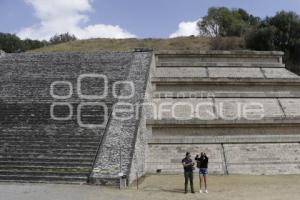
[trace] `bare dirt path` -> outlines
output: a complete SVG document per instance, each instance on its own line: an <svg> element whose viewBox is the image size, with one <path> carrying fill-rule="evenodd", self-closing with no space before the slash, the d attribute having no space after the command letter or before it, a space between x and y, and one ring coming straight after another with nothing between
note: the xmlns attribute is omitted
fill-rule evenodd
<svg viewBox="0 0 300 200"><path fill-rule="evenodd" d="M132 200L136 199L147 200L158 200L162 199L179 200L185 199L232 200L282 200L286 199L291 200L296 200L300 199L300 176L218 176L209 176L209 194L200 194L199 192L195 194L183 194L183 176L161 175L159 176L149 176L139 185L139 189L137 192L135 185L125 190L95 186L83 185L42 184L29 184L7 183L0 183L0 200L86 200ZM198 180L195 176L195 189L199 190Z"/></svg>

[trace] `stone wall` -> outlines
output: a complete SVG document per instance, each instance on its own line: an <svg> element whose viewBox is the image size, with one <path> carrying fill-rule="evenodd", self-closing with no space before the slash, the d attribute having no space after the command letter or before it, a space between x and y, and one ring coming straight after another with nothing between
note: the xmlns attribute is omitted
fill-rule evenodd
<svg viewBox="0 0 300 200"><path fill-rule="evenodd" d="M130 170L132 167L132 161L134 157L135 146L138 145L140 137L144 137L144 135L139 135L139 130L141 118L141 110L137 111L134 108L134 113L129 113L130 115L137 113L137 115L133 117L127 116L130 118L124 121L117 118L112 115L107 127L103 141L98 154L91 178L91 182L98 184L116 184L119 180L118 172L123 172L128 177L130 177ZM149 67L151 60L152 53L134 53L134 54L127 78L130 81L134 84L135 88L134 96L128 99L120 100L117 103L126 103L134 106L143 104L144 100L149 72ZM128 113L116 113L116 109L114 109L113 114L122 115L128 115ZM128 89L124 87L120 94L126 94ZM139 154L143 157L143 151Z"/></svg>
<svg viewBox="0 0 300 200"><path fill-rule="evenodd" d="M182 173L183 171L182 163L181 162L184 157L186 152L190 152L193 158L198 154L198 155L202 152L206 152L210 158L209 163L209 169L210 173L217 174L225 174L225 163L223 159L223 152L221 144L149 144L149 153L147 161L148 168L148 172L151 173L175 174Z"/></svg>
<svg viewBox="0 0 300 200"><path fill-rule="evenodd" d="M158 51L155 56L156 63L154 76L151 80L153 88L153 102L156 106L154 118L146 121L151 131L151 137L148 142L149 146L149 155L146 162L149 173L182 173L181 160L188 150L194 156L205 150L210 158L209 172L215 174L300 174L299 159L300 125L298 103L300 106L300 77L286 69L282 61L283 52L233 51ZM253 109L249 112L244 110L245 107Z"/></svg>
<svg viewBox="0 0 300 200"><path fill-rule="evenodd" d="M149 144L149 156L147 160L148 169L148 173L176 174L184 172L181 162L185 155L185 152L191 152L192 157L205 151L209 158L209 174L240 174L263 175L286 174L300 174L300 147L299 143L249 143L247 144Z"/></svg>
<svg viewBox="0 0 300 200"><path fill-rule="evenodd" d="M151 137L151 130L150 128L146 126L147 122L147 119L149 119L153 118L153 113L151 109L152 108L148 106L152 101L152 85L150 81L148 81L147 84L144 100L143 105L141 105L141 117L138 130L134 151L129 177L129 182L131 183L139 177L140 177L144 176L147 172L147 165L146 161L149 154L149 152L148 143ZM152 57L152 60L149 71L149 75L148 80L152 80L151 79L153 75L154 67L154 60Z"/></svg>
<svg viewBox="0 0 300 200"><path fill-rule="evenodd" d="M263 175L286 174L300 174L300 143L282 143L272 144L224 144L224 150L226 155L227 167L229 174L246 174Z"/></svg>

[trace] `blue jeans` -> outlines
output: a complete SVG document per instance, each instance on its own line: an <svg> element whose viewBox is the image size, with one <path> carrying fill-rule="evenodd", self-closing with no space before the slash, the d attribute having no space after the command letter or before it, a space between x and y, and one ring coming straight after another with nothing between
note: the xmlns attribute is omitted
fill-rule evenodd
<svg viewBox="0 0 300 200"><path fill-rule="evenodd" d="M206 176L208 173L208 169L206 168L200 168L199 171L199 175L203 174L201 175Z"/></svg>

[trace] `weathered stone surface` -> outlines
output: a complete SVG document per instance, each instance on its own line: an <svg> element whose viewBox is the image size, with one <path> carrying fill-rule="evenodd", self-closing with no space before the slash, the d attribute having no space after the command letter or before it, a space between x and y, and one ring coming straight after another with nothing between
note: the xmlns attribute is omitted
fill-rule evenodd
<svg viewBox="0 0 300 200"><path fill-rule="evenodd" d="M226 144L224 145L224 149L226 156L227 167L229 174L255 174L259 175L282 174L298 174L300 167L300 147L299 143L284 143L280 144L232 144L234 145Z"/></svg>
<svg viewBox="0 0 300 200"><path fill-rule="evenodd" d="M153 132L153 137L148 140L149 144L209 144L230 144L253 143L295 143L295 141L300 141L300 136L296 132L299 127L295 130L294 134L289 133L285 133L283 129L280 130L277 126L273 131L271 130L269 134L259 132L262 130L260 129L255 129L252 134L244 131L246 129L239 129L234 134L231 130L231 134L227 134L226 129L223 132L219 131L222 134L217 135L219 129L214 129L209 132L207 130L201 134L201 129L199 128L194 130L195 134L194 135L190 135L185 132L181 128L181 133L185 135L185 137L180 137L174 133L174 129L172 132L175 134L168 134L168 132L165 128L165 134L159 134L159 135L155 132ZM257 134L261 133L261 135Z"/></svg>
<svg viewBox="0 0 300 200"><path fill-rule="evenodd" d="M153 99L153 102L156 107L153 111L159 120L160 119L170 119L175 118L183 120L198 118L198 117L203 120L208 120L215 119L215 117L213 107L214 104L212 99L211 98L203 99L190 99L192 98L184 99L172 99L168 98L166 99Z"/></svg>
<svg viewBox="0 0 300 200"><path fill-rule="evenodd" d="M223 119L228 121L231 120L247 120L247 118L252 120L256 119L261 120L271 118L278 118L282 119L300 116L300 99L296 98L292 99L278 98L230 98L191 98L182 99L166 98L154 98L153 102L155 106L151 111L155 113L155 120L162 120L175 119L180 120L190 120L194 119L201 120L208 120ZM253 109L260 108L256 106L261 106L262 109L261 112L250 111L246 113L244 109Z"/></svg>
<svg viewBox="0 0 300 200"><path fill-rule="evenodd" d="M149 140L149 158L147 162L149 172L154 173L159 169L164 173L182 173L182 167L179 161L184 155L184 151L190 151L194 153L196 149L201 149L202 145L207 145L210 158L216 158L218 164L213 163L209 165L212 173L237 174L300 174L299 160L300 124L299 117L300 111L296 108L300 107L299 94L299 76L285 69L282 60L282 53L276 52L241 52L219 51L214 52L164 51L156 53L156 65L158 70L174 70L169 73L158 73L152 78L154 102L159 105L166 105L160 119L147 120L147 124L152 130L152 136ZM190 112L188 106L177 109L175 114L189 119L182 120L175 116L167 110L177 103L193 105L204 101L212 102L213 106L203 108L202 111L213 111L218 119L198 118L194 117L190 119ZM184 72L184 68L189 69L194 68L195 75ZM206 68L207 76L198 76L198 72ZM245 116L244 107L250 109ZM255 112L257 108L262 108L259 113ZM218 156L215 152L220 152L222 156ZM216 151L216 147L222 150ZM185 149L181 152L177 149Z"/></svg>
<svg viewBox="0 0 300 200"><path fill-rule="evenodd" d="M181 77L207 77L208 75L206 68L198 68L186 67L182 68L168 67L164 67L162 68L157 68L155 72L155 77L178 77L179 74L180 76Z"/></svg>
<svg viewBox="0 0 300 200"><path fill-rule="evenodd" d="M262 70L266 78L276 78L280 79L287 78L294 78L299 79L299 76L291 72L284 68L262 68Z"/></svg>
<svg viewBox="0 0 300 200"><path fill-rule="evenodd" d="M210 158L209 173L226 174L238 173L249 174L272 174L276 173L289 174L300 174L299 160L300 124L299 118L300 96L299 90L300 80L298 76L286 70L282 61L283 52L217 51L161 51L154 55L150 52L104 53L61 53L39 54L8 54L0 58L0 145L0 180L18 180L86 181L88 176L92 182L103 184L117 184L120 170L126 175L130 183L137 177L160 170L164 173L182 173L181 159L186 151L191 151L193 155L205 150ZM116 98L112 96L113 84L119 81L132 81L136 89L134 95L128 99ZM83 99L88 95L100 95L104 90L103 81L93 77L82 80L81 89L82 95L78 95L77 79L81 74L104 74L108 79L108 95L101 99ZM95 106L85 106L80 114L78 107L83 103L104 103L107 107L108 122L104 126L91 129L78 125L78 117L82 115L84 123L104 121L104 108ZM234 118L238 112L238 105L254 104L249 106L254 109L259 103L264 109L262 118L253 120L244 117ZM126 111L117 112L117 102L140 106L134 107L135 117L127 120L119 120L116 115L127 116ZM69 120L61 121L51 119L50 112L52 102L59 103L53 111L57 117L68 117L67 113L73 112ZM150 106L142 103L155 104L158 108L164 104L168 107L176 106L173 114L168 111L153 111ZM127 84L116 87L115 92L120 95L130 95L130 88ZM177 118L189 118L191 114L189 107L196 107L200 103L206 103L201 109L193 111L194 118L183 120ZM66 81L57 83L50 95L50 85L56 81ZM65 97L58 100L55 95ZM161 112L161 118L156 117Z"/></svg>
<svg viewBox="0 0 300 200"><path fill-rule="evenodd" d="M0 49L0 58L5 56L5 52L4 51Z"/></svg>
<svg viewBox="0 0 300 200"><path fill-rule="evenodd" d="M115 117L112 115L107 127L105 135L98 155L96 161L92 175L93 182L98 183L105 184L105 183L109 184L109 181L113 179L118 180L118 173L122 172L129 177L134 154L136 142L143 141L144 139L136 137L145 137L138 133L141 116L142 111L138 111L136 116L124 121ZM132 63L128 71L127 80L132 81L135 87L135 92L133 97L129 99L119 100L118 103L128 103L132 105L141 105L144 101L148 77L149 66L151 59L151 53L135 53L132 60ZM140 154L144 154L146 149L144 145L144 150L139 148ZM121 94L126 93L126 89L121 90Z"/></svg>
<svg viewBox="0 0 300 200"><path fill-rule="evenodd" d="M78 108L80 103L85 102L106 104L107 108L107 114L111 113L113 104L118 100L113 97L113 84L118 81L132 80L134 78L126 76L131 68L133 53L52 53L48 54L10 54L0 59L0 106L1 110L0 121L1 146L0 153L0 166L1 170L0 180L7 180L56 181L63 181L72 182L77 181L86 182L90 174L95 156L102 137L106 126L93 128L82 127L78 122ZM83 99L78 95L78 77L83 74L103 75L107 77L108 85L108 92L106 98L89 100ZM102 108L95 106L86 106L81 108L81 119L84 124L98 124L103 121L104 114ZM100 95L106 87L100 79L90 77L81 80L81 93L85 95ZM50 113L52 103L67 103L72 107L58 105L53 114L58 117L66 117L69 113L73 113L69 120L55 120L51 118ZM50 85L56 81L68 81L72 87L65 83L58 83L53 90L56 96L70 96L63 99L56 99L50 95ZM117 87L116 92L120 91Z"/></svg>
<svg viewBox="0 0 300 200"><path fill-rule="evenodd" d="M182 173L183 171L182 163L181 162L184 157L186 152L190 152L193 158L198 154L198 155L202 152L206 152L209 158L209 172L216 174L224 174L225 172L223 158L223 154L221 145L197 144L190 145L180 144L169 144L171 145L163 144L159 145L153 144L149 144L149 153L147 161L147 167L149 173L157 173L157 170L161 170L161 173L167 174L178 173Z"/></svg>
<svg viewBox="0 0 300 200"><path fill-rule="evenodd" d="M234 119L252 119L275 118L279 118L284 117L284 114L277 100L278 99L259 99L251 98L243 99L229 98L231 99L216 98L215 101L217 112L220 118L229 119L229 120ZM249 109L257 109L262 108L262 112L254 110L253 112L246 112L246 108Z"/></svg>
<svg viewBox="0 0 300 200"><path fill-rule="evenodd" d="M230 67L230 66L241 67L284 67L282 63L282 52L263 52L241 51L160 51L156 53L157 57L157 66L166 67L188 67L195 66L193 67L202 66L214 66L219 67L223 66Z"/></svg>
<svg viewBox="0 0 300 200"><path fill-rule="evenodd" d="M220 77L233 78L264 78L264 77L260 69L258 68L229 68L215 67L212 67L208 68L209 77L214 78Z"/></svg>
<svg viewBox="0 0 300 200"><path fill-rule="evenodd" d="M279 99L281 105L284 111L286 117L289 118L295 118L300 116L300 99L294 99L289 98L285 99Z"/></svg>

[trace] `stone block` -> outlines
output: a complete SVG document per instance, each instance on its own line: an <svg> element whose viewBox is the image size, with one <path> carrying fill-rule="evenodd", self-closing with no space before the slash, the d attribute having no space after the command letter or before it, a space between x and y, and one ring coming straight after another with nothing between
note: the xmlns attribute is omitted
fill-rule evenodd
<svg viewBox="0 0 300 200"><path fill-rule="evenodd" d="M183 169L181 161L184 157L186 152L190 152L193 159L198 154L205 151L209 158L209 172L215 174L224 174L224 167L222 149L221 145L197 144L190 145L180 144L173 144L169 145L165 144L149 144L149 154L147 158L147 168L149 173L156 173L158 169L164 174L183 173Z"/></svg>
<svg viewBox="0 0 300 200"><path fill-rule="evenodd" d="M217 78L221 77L232 78L264 78L264 76L259 68L238 68L226 67L228 68L220 67L209 67L208 69L208 73L210 78Z"/></svg>

